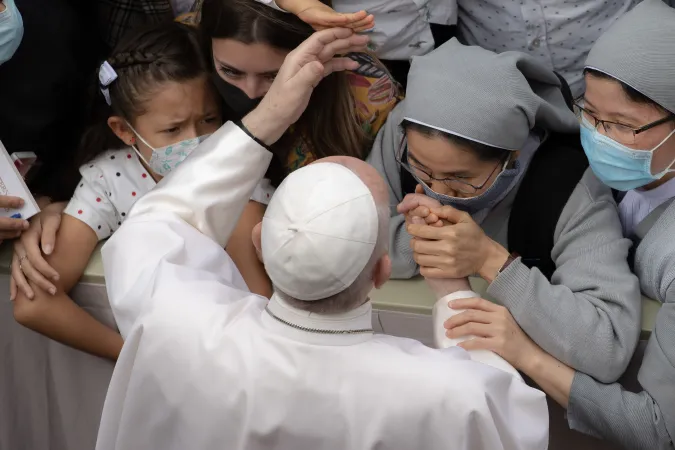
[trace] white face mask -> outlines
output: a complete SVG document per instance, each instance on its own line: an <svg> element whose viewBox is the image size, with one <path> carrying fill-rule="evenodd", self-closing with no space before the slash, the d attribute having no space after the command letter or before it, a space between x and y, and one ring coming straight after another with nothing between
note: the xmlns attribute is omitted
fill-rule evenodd
<svg viewBox="0 0 675 450"><path fill-rule="evenodd" d="M210 135L206 135L181 141L161 148L156 149L149 144L128 122L127 124L136 135L146 146L152 150L152 155L149 161L145 159L135 145L131 145L138 155L148 166L152 171L161 176L165 176L171 171L177 167L198 147L200 143L207 139Z"/></svg>

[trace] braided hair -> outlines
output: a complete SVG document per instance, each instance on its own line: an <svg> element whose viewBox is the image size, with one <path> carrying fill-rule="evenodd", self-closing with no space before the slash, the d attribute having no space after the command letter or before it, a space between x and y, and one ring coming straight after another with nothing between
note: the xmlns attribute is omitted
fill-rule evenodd
<svg viewBox="0 0 675 450"><path fill-rule="evenodd" d="M160 86L167 82L183 82L192 80L208 73L208 67L197 31L188 26L174 22L167 22L143 29L127 37L118 44L107 61L117 74L117 78L108 87L110 106L105 100L99 84L98 71L93 75L90 95L89 116L91 121L81 138L77 156L78 167L92 160L105 151L123 148L127 145L115 135L107 124L108 118L112 116L121 116L133 125L137 117L145 113L145 104L157 91Z"/></svg>

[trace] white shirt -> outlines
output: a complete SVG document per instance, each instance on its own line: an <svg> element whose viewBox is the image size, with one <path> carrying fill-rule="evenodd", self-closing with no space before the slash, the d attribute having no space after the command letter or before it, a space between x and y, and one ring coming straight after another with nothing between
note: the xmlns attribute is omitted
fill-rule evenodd
<svg viewBox="0 0 675 450"><path fill-rule="evenodd" d="M113 375L104 408L97 445L97 450L194 450L405 449L546 449L548 437L548 418L545 396L510 374L472 360L462 349L433 350L413 340L366 333L330 334L303 330L353 330L371 328L371 308L369 303L342 315L323 316L295 310L276 298L270 301L250 293L232 261L223 250L245 205L268 166L272 155L229 122L202 144L185 163L136 204L129 218L102 249L110 302L125 343Z"/></svg>
<svg viewBox="0 0 675 450"><path fill-rule="evenodd" d="M619 213L625 237L630 237L635 227L653 211L657 207L669 199L675 197L675 178L655 188L650 190L635 189L627 192L619 205Z"/></svg>
<svg viewBox="0 0 675 450"><path fill-rule="evenodd" d="M456 24L457 14L456 0L333 0L333 8L337 11L343 13L352 13L363 9L375 16L375 26L371 34L370 48L382 59L399 60L407 60L414 56L423 55L434 49L434 42L429 23ZM273 0L256 0L262 3L280 9Z"/></svg>
<svg viewBox="0 0 675 450"><path fill-rule="evenodd" d="M459 14L458 20L459 34L468 44L480 46L496 52L515 50L533 55L566 78L576 98L584 91L583 72L585 60L590 49L599 36L606 30L623 14L639 2L635 0L557 0L551 1L529 0L458 0Z"/></svg>
<svg viewBox="0 0 675 450"><path fill-rule="evenodd" d="M82 178L64 212L84 222L94 230L100 240L106 239L116 230L126 218L128 213L137 200L156 186L155 181L141 163L133 149L127 149L107 151L80 168Z"/></svg>

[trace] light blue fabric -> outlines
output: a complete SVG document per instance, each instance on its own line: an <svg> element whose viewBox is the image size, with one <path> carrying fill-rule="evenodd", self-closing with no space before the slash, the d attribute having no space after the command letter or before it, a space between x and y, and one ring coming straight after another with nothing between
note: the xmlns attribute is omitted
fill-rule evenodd
<svg viewBox="0 0 675 450"><path fill-rule="evenodd" d="M21 43L24 31L22 17L13 0L4 0L5 10L0 13L0 65L11 59Z"/></svg>

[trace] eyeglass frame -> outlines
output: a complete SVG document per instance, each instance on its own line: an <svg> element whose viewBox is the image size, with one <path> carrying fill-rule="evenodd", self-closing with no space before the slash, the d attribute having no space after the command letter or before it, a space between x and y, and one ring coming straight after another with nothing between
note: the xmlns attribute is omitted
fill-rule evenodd
<svg viewBox="0 0 675 450"><path fill-rule="evenodd" d="M610 133L605 126L606 123L620 126L632 131L635 141L637 135L661 125L669 122L675 120L675 114L671 114L667 116L647 124L637 129L621 123L599 119L578 103L583 101L581 98L573 102L574 107L578 109L590 117L595 121L594 129L598 130L598 125L602 124L605 133ZM634 141L631 145L635 143Z"/></svg>
<svg viewBox="0 0 675 450"><path fill-rule="evenodd" d="M508 153L492 170L486 179L480 186L476 186L461 179L456 177L450 177L441 179L435 177L424 170L418 167L413 168L408 161L408 150L403 151L403 147L407 147L407 138L404 136L395 157L397 163L414 177L418 178L414 171L417 170L427 176L432 181L442 182L447 185L450 182L456 182L474 189L474 192L459 191L465 194L475 194L485 187L485 186L492 177L497 169L502 166L500 173L505 170L511 158L511 152ZM419 180L428 187L428 182L421 180ZM402 161L404 152L406 156L406 161Z"/></svg>

